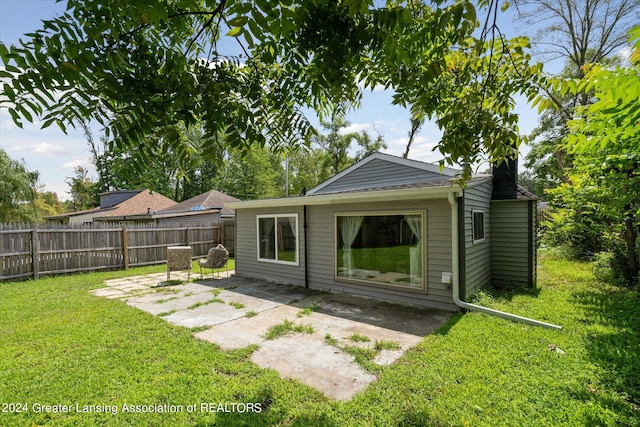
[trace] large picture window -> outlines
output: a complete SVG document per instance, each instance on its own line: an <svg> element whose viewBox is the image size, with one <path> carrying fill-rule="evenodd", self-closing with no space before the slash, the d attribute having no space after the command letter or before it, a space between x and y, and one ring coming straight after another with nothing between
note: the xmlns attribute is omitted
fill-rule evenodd
<svg viewBox="0 0 640 427"><path fill-rule="evenodd" d="M424 289L424 256L425 214L418 212L407 213L363 214L336 214L336 277L369 282L385 285L406 287L416 289Z"/></svg>
<svg viewBox="0 0 640 427"><path fill-rule="evenodd" d="M298 265L298 214L279 214L277 215L261 215L257 217L258 249L258 259L262 261L292 264Z"/></svg>

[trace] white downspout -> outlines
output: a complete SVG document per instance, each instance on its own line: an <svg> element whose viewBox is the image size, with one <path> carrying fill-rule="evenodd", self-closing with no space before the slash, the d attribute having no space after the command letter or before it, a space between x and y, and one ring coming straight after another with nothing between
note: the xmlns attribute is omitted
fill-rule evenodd
<svg viewBox="0 0 640 427"><path fill-rule="evenodd" d="M452 239L451 243L452 247L452 259L453 269L452 280L453 300L457 306L466 309L480 312L501 317L506 319L531 325L544 327L558 330L562 330L561 326L556 325L524 317L496 310L466 302L460 299L459 293L459 250L458 245L459 241L458 230L458 209L457 202L455 198L455 192L448 192L448 199L451 206L451 213Z"/></svg>

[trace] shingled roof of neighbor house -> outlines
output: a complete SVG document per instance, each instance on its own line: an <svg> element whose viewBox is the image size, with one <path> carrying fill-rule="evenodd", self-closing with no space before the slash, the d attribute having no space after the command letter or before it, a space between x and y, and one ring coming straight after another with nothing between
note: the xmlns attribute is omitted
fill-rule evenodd
<svg viewBox="0 0 640 427"><path fill-rule="evenodd" d="M169 198L151 190L146 189L144 190L137 190L137 194L132 196L112 207L100 210L101 214L93 220L105 220L124 219L124 217L132 215L151 214L177 204L176 202Z"/></svg>
<svg viewBox="0 0 640 427"><path fill-rule="evenodd" d="M241 200L219 191L215 190L211 190L209 191L198 195L157 212L160 214L176 213L212 209L221 209L221 215L224 216L234 215L236 210L223 206L227 202L233 202Z"/></svg>

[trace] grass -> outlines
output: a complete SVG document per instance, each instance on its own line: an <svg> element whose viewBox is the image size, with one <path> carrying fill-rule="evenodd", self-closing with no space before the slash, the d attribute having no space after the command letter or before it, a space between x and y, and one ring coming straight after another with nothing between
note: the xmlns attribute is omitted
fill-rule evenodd
<svg viewBox="0 0 640 427"><path fill-rule="evenodd" d="M171 315L172 314L176 313L178 311L177 309L173 309L168 311L159 313L158 316L162 317L166 317Z"/></svg>
<svg viewBox="0 0 640 427"><path fill-rule="evenodd" d="M254 310L250 310L245 313L245 317L250 318L257 316L259 314Z"/></svg>
<svg viewBox="0 0 640 427"><path fill-rule="evenodd" d="M300 318L304 316L308 316L319 308L316 304L312 304L312 305L306 307L300 310L296 315L299 319Z"/></svg>
<svg viewBox="0 0 640 427"><path fill-rule="evenodd" d="M180 297L174 296L173 297L163 298L165 299L160 299L156 301L154 303L161 304L174 300L178 299Z"/></svg>
<svg viewBox="0 0 640 427"><path fill-rule="evenodd" d="M410 258L409 253L411 248L415 247L415 245L397 245L397 246L377 248L355 248L351 249L352 258L354 267L359 269L380 271L381 273L392 272L398 272L409 273L410 269ZM342 263L344 251L342 248L338 248L336 257L339 267L343 267Z"/></svg>
<svg viewBox="0 0 640 427"><path fill-rule="evenodd" d="M189 309L194 309L203 306L215 303L225 304L225 301L221 299L217 298L215 298L205 301L197 302L186 308Z"/></svg>
<svg viewBox="0 0 640 427"><path fill-rule="evenodd" d="M365 370L373 374L380 374L386 367L376 364L374 360L382 350L396 350L400 348L400 345L392 341L376 340L373 346L342 345L339 340L330 335L326 333L324 342L328 345L334 346L344 352L353 356L355 361ZM357 332L347 338L349 341L362 344L371 342L370 338Z"/></svg>
<svg viewBox="0 0 640 427"><path fill-rule="evenodd" d="M360 365L364 370L370 373L375 374L381 373L384 368L373 361L376 356L378 355L379 351L375 349L371 348L366 348L358 346L344 345L346 346L338 346L342 351L349 354L353 356L356 363Z"/></svg>
<svg viewBox="0 0 640 427"><path fill-rule="evenodd" d="M380 340L376 340L374 345L374 349L378 351L385 350L398 350L402 347L397 343L392 341Z"/></svg>
<svg viewBox="0 0 640 427"><path fill-rule="evenodd" d="M325 336L324 342L328 345L337 346L339 343L338 339L337 339L330 334L328 332Z"/></svg>
<svg viewBox="0 0 640 427"><path fill-rule="evenodd" d="M473 312L455 314L451 321L419 343L395 363L379 371L377 381L347 402L332 400L297 381L280 378L275 370L259 368L249 360L256 346L225 352L215 345L194 338L191 329L179 327L116 300L96 297L88 293L107 279L163 271L148 267L121 272L104 272L47 278L36 281L0 284L0 403L26 403L29 412L0 412L0 426L40 425L47 426L93 425L290 426L411 425L446 426L640 426L640 301L638 292L594 279L590 264L551 257L541 252L537 290L488 290L480 299L486 306L562 325L563 332L515 323ZM35 412L32 405L76 404L82 405L116 405L119 413ZM271 403L261 413L208 411L207 403ZM183 408L183 412L163 413L121 412L124 405L172 405ZM353 349L364 361L372 355ZM198 409L187 413L186 408L195 403ZM324 342L338 341L328 334Z"/></svg>
<svg viewBox="0 0 640 427"><path fill-rule="evenodd" d="M232 301L228 303L230 305L237 309L241 309L245 307L245 304L238 302Z"/></svg>
<svg viewBox="0 0 640 427"><path fill-rule="evenodd" d="M268 329L264 336L266 340L271 340L292 333L306 333L310 334L314 332L314 327L307 325L300 325L286 319L281 323L273 326Z"/></svg>
<svg viewBox="0 0 640 427"><path fill-rule="evenodd" d="M357 333L353 333L348 339L354 342L369 342L371 341L370 338L364 335Z"/></svg>

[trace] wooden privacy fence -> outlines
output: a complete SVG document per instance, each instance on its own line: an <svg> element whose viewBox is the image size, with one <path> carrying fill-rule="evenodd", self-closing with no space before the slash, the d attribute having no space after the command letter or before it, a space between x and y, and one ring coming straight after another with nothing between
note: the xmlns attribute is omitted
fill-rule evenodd
<svg viewBox="0 0 640 427"><path fill-rule="evenodd" d="M166 247L171 246L191 246L193 258L206 256L209 249L228 239L224 238L225 225L192 225L186 226L166 225L116 224L108 225L74 226L58 224L19 225L13 224L0 224L0 280L32 277L36 279L40 276L54 274L105 269L126 269L130 267L161 263L166 261Z"/></svg>
<svg viewBox="0 0 640 427"><path fill-rule="evenodd" d="M228 251L230 256L233 257L235 253L235 219L224 219L221 223L221 242L225 247Z"/></svg>

